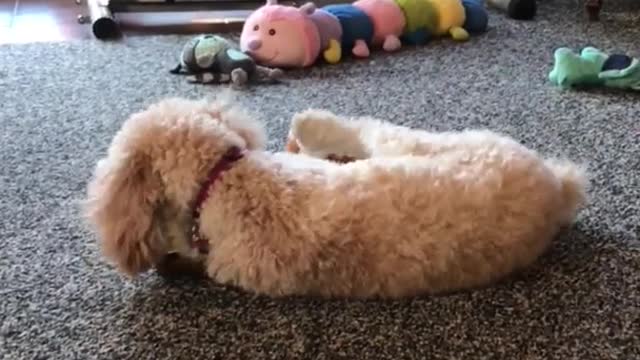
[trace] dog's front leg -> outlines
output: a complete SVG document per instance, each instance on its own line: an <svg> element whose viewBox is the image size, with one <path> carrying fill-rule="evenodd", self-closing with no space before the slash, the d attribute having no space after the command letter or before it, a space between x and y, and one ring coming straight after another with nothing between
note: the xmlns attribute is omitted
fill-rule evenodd
<svg viewBox="0 0 640 360"><path fill-rule="evenodd" d="M158 274L166 278L195 277L199 278L205 276L206 272L204 261L184 256L178 253L169 253L162 258L156 265L156 270Z"/></svg>

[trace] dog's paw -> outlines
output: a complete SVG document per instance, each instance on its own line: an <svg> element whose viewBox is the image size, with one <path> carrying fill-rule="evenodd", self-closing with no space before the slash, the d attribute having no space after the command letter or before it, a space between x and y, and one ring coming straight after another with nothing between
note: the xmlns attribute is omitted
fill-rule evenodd
<svg viewBox="0 0 640 360"><path fill-rule="evenodd" d="M331 154L342 156L358 157L360 152L353 149L358 147L359 141L357 132L344 121L337 116L330 112L322 110L308 110L297 114L292 118L289 140L297 145L298 151L306 153L313 156L325 158Z"/></svg>
<svg viewBox="0 0 640 360"><path fill-rule="evenodd" d="M285 149L287 152L294 153L300 153L300 148L296 140L291 133L290 133L287 138L287 143L286 141Z"/></svg>

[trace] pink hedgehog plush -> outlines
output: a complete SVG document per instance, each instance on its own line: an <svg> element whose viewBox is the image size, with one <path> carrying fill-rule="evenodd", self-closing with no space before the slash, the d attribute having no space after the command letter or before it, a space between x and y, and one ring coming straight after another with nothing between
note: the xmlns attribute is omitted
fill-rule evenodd
<svg viewBox="0 0 640 360"><path fill-rule="evenodd" d="M270 64L274 67L305 67L313 64L320 53L320 37L318 29L309 16L315 9L314 4L307 4L299 8L289 6L277 5L275 0L268 0L266 5L255 11L245 22L241 37L240 44L242 50L251 54L254 59L263 64Z"/></svg>
<svg viewBox="0 0 640 360"><path fill-rule="evenodd" d="M401 46L400 38L405 28L405 17L400 7L392 0L360 0L352 4L329 5L319 9L312 3L307 3L299 8L278 5L275 0L268 0L267 4L254 12L246 21L241 36L241 48L262 64L275 67L304 67L312 65L322 52L323 58L330 63L338 63L342 57L343 52L349 52L357 57L369 57L371 46L380 47L388 51L398 50Z"/></svg>

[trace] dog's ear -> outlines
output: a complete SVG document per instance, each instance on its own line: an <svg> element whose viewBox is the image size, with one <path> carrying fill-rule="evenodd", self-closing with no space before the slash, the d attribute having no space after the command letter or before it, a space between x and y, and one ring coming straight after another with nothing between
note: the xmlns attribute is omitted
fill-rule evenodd
<svg viewBox="0 0 640 360"><path fill-rule="evenodd" d="M227 123L230 129L238 135L245 141L247 149L252 150L261 150L265 148L267 140L266 133L262 124L258 121L247 116L238 115L234 114L231 119Z"/></svg>
<svg viewBox="0 0 640 360"><path fill-rule="evenodd" d="M161 182L152 172L151 161L141 153L111 150L108 157L98 163L94 176L88 187L88 197L85 205L86 217L97 231L105 257L115 263L119 270L130 276L146 271L156 263L163 254L154 222L154 211L162 193Z"/></svg>
<svg viewBox="0 0 640 360"><path fill-rule="evenodd" d="M231 130L243 140L247 149L252 150L260 150L265 149L267 141L267 135L264 125L250 113L237 105L232 96L228 93L224 93L215 100L206 105L209 114L223 123L227 128Z"/></svg>

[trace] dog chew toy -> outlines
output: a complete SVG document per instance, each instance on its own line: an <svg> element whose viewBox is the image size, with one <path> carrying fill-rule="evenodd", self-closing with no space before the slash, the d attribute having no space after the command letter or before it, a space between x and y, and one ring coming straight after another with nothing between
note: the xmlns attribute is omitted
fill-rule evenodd
<svg viewBox="0 0 640 360"><path fill-rule="evenodd" d="M631 90L640 90L640 63L638 59L625 54L607 54L594 47L586 47L578 54L568 48L558 48L554 54L554 65L549 75L549 80L554 84L563 88L580 87L606 87Z"/></svg>
<svg viewBox="0 0 640 360"><path fill-rule="evenodd" d="M282 71L278 69L272 69L258 65L250 56L244 53L232 42L222 37L215 35L201 35L191 39L183 48L178 65L170 71L171 73L189 75L189 82L205 84L214 83L231 83L237 87L242 87L251 82L276 82L282 77Z"/></svg>
<svg viewBox="0 0 640 360"><path fill-rule="evenodd" d="M267 0L266 4L252 13L245 22L241 35L240 42L241 49L252 56L257 62L265 66L289 68L306 67L314 64L321 57L327 62L333 64L338 63L347 53L359 58L369 57L371 49L376 48L391 52L400 49L403 43L417 45L424 44L434 37L449 36L458 41L467 40L471 34L486 32L488 16L482 0L358 0L351 4L333 4L318 8L310 2L298 7L280 5L274 0Z"/></svg>

